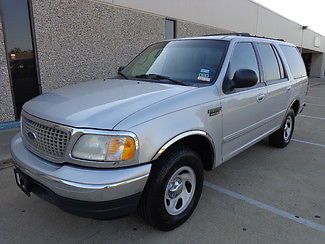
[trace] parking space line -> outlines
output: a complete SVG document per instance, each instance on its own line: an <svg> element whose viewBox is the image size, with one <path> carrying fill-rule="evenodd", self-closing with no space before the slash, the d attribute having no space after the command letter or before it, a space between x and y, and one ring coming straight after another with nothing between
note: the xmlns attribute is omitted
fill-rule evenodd
<svg viewBox="0 0 325 244"><path fill-rule="evenodd" d="M205 181L204 180L204 185L209 188L217 192L225 194L231 197L245 202L256 207L260 208L282 217L293 221L306 226L308 227L322 232L325 233L325 226L303 218L285 211L250 198L236 192L227 189L215 184Z"/></svg>
<svg viewBox="0 0 325 244"><path fill-rule="evenodd" d="M310 84L309 87L319 86L320 85L324 85L325 83L323 82L319 83Z"/></svg>
<svg viewBox="0 0 325 244"><path fill-rule="evenodd" d="M309 118L323 120L325 121L325 118L318 117L312 116L302 115L298 115L301 117Z"/></svg>
<svg viewBox="0 0 325 244"><path fill-rule="evenodd" d="M291 140L296 142L308 144L316 146L323 147L325 148L325 145L317 143L305 141L303 140L293 139Z"/></svg>
<svg viewBox="0 0 325 244"><path fill-rule="evenodd" d="M317 104L310 103L306 103L306 105L311 106L316 106L325 107L325 105Z"/></svg>
<svg viewBox="0 0 325 244"><path fill-rule="evenodd" d="M314 98L321 99L325 97L319 97L306 95L306 97Z"/></svg>

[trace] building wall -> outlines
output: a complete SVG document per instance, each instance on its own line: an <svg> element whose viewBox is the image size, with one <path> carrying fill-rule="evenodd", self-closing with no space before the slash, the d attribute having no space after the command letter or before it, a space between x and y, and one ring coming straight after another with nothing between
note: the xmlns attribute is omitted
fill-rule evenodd
<svg viewBox="0 0 325 244"><path fill-rule="evenodd" d="M42 91L46 92L67 85L94 79L106 78L116 76L118 66L125 65L148 45L165 39L165 17L140 11L118 7L109 3L90 0L59 0L53 1L33 0L32 4L35 29L36 46L38 59ZM2 43L0 53L1 86L0 91L1 110L0 122L14 120L14 113L6 62ZM180 20L176 26L177 37L184 37L225 32L224 30Z"/></svg>
<svg viewBox="0 0 325 244"><path fill-rule="evenodd" d="M137 54L143 49L150 44L164 39L165 27L164 18L152 15L115 7L106 4L88 0L61 0L51 1L33 0L33 7L36 39L42 89L45 92L69 84L95 79L111 77L115 75L119 66L125 65Z"/></svg>
<svg viewBox="0 0 325 244"><path fill-rule="evenodd" d="M176 31L177 37L185 37L200 36L210 34L225 33L226 31L221 29L215 28L214 28L207 26L199 25L194 23L183 21L177 21L176 26Z"/></svg>
<svg viewBox="0 0 325 244"><path fill-rule="evenodd" d="M325 54L323 53L313 53L312 56L312 63L310 73L310 77L321 77L321 78L325 77Z"/></svg>
<svg viewBox="0 0 325 244"><path fill-rule="evenodd" d="M4 44L4 40L1 21L0 22L0 122L14 120L14 110L12 100L10 84L7 65L5 50Z"/></svg>
<svg viewBox="0 0 325 244"><path fill-rule="evenodd" d="M37 48L42 89L45 92L70 84L95 79L111 77L115 76L119 66L125 65L148 45L165 39L165 17L154 15L133 10L113 6L105 3L88 0L63 0L51 1L33 0L33 8ZM225 32L224 30L196 24L184 21L177 21L177 37L182 37L195 36L207 34Z"/></svg>
<svg viewBox="0 0 325 244"><path fill-rule="evenodd" d="M116 75L118 67L127 64L133 57L150 44L165 39L165 17L177 20L176 29L177 37L184 37L226 32L247 32L258 35L283 38L297 45L317 53L313 56L311 74L317 77L324 75L324 66L325 38L309 29L302 31L301 26L249 0L177 0L167 0L161 1L153 0L61 0L48 1L33 0L32 4L35 29L37 54L39 62L41 85L44 93L66 85L89 80L112 77ZM14 112L10 86L6 64L1 25L0 27L0 122L14 120ZM315 39L319 39L320 45L315 45Z"/></svg>
<svg viewBox="0 0 325 244"><path fill-rule="evenodd" d="M99 0L112 3L112 4L156 14L199 24L223 29L235 32L247 32L251 34L266 36L277 38L283 38L292 43L300 47L301 45L305 48L315 51L325 52L325 38L312 30L302 30L302 26L264 7L250 0L177 0L166 0L162 1L158 0ZM314 45L315 36L321 39L321 45L318 47Z"/></svg>
<svg viewBox="0 0 325 244"><path fill-rule="evenodd" d="M220 28L233 31L241 32L245 31L246 32L255 33L256 29L257 5L247 0L200 0L163 0L165 1L157 0L111 0L102 0L100 1L112 2L116 5L140 10L156 14L190 22L208 26Z"/></svg>

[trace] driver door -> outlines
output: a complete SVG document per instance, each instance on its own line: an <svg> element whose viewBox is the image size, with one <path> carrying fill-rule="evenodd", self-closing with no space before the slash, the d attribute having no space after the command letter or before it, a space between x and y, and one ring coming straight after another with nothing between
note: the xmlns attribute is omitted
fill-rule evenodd
<svg viewBox="0 0 325 244"><path fill-rule="evenodd" d="M267 118L266 107L266 103L267 89L264 82L261 82L260 70L255 48L251 42L239 42L235 44L228 68L227 75L224 82L228 82L233 78L235 71L242 69L249 69L255 71L259 78L257 83L255 86L246 88L236 88L231 91L223 91L224 93L221 99L223 118L223 143L222 148L223 162L229 159L256 142L261 138L266 131L265 120Z"/></svg>

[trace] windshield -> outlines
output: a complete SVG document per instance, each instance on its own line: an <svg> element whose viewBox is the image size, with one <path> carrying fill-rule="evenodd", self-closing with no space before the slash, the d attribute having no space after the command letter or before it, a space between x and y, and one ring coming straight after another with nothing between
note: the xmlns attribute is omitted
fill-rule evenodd
<svg viewBox="0 0 325 244"><path fill-rule="evenodd" d="M228 41L210 40L177 40L158 43L150 46L139 55L120 72L125 77L132 79L140 78L149 80L155 82L164 82L188 85L205 84L210 84L218 75L226 53L228 45Z"/></svg>

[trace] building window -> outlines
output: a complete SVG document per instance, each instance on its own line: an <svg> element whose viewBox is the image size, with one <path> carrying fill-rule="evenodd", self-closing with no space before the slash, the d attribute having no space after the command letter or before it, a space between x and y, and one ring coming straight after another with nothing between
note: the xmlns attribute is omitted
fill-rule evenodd
<svg viewBox="0 0 325 244"><path fill-rule="evenodd" d="M169 19L165 19L165 39L172 39L176 38L176 21L174 20Z"/></svg>
<svg viewBox="0 0 325 244"><path fill-rule="evenodd" d="M16 119L19 119L23 104L34 97L40 94L39 81L35 55L34 42L32 30L32 25L30 13L31 9L30 0L0 0L0 9L2 20L6 51L13 98Z"/></svg>

